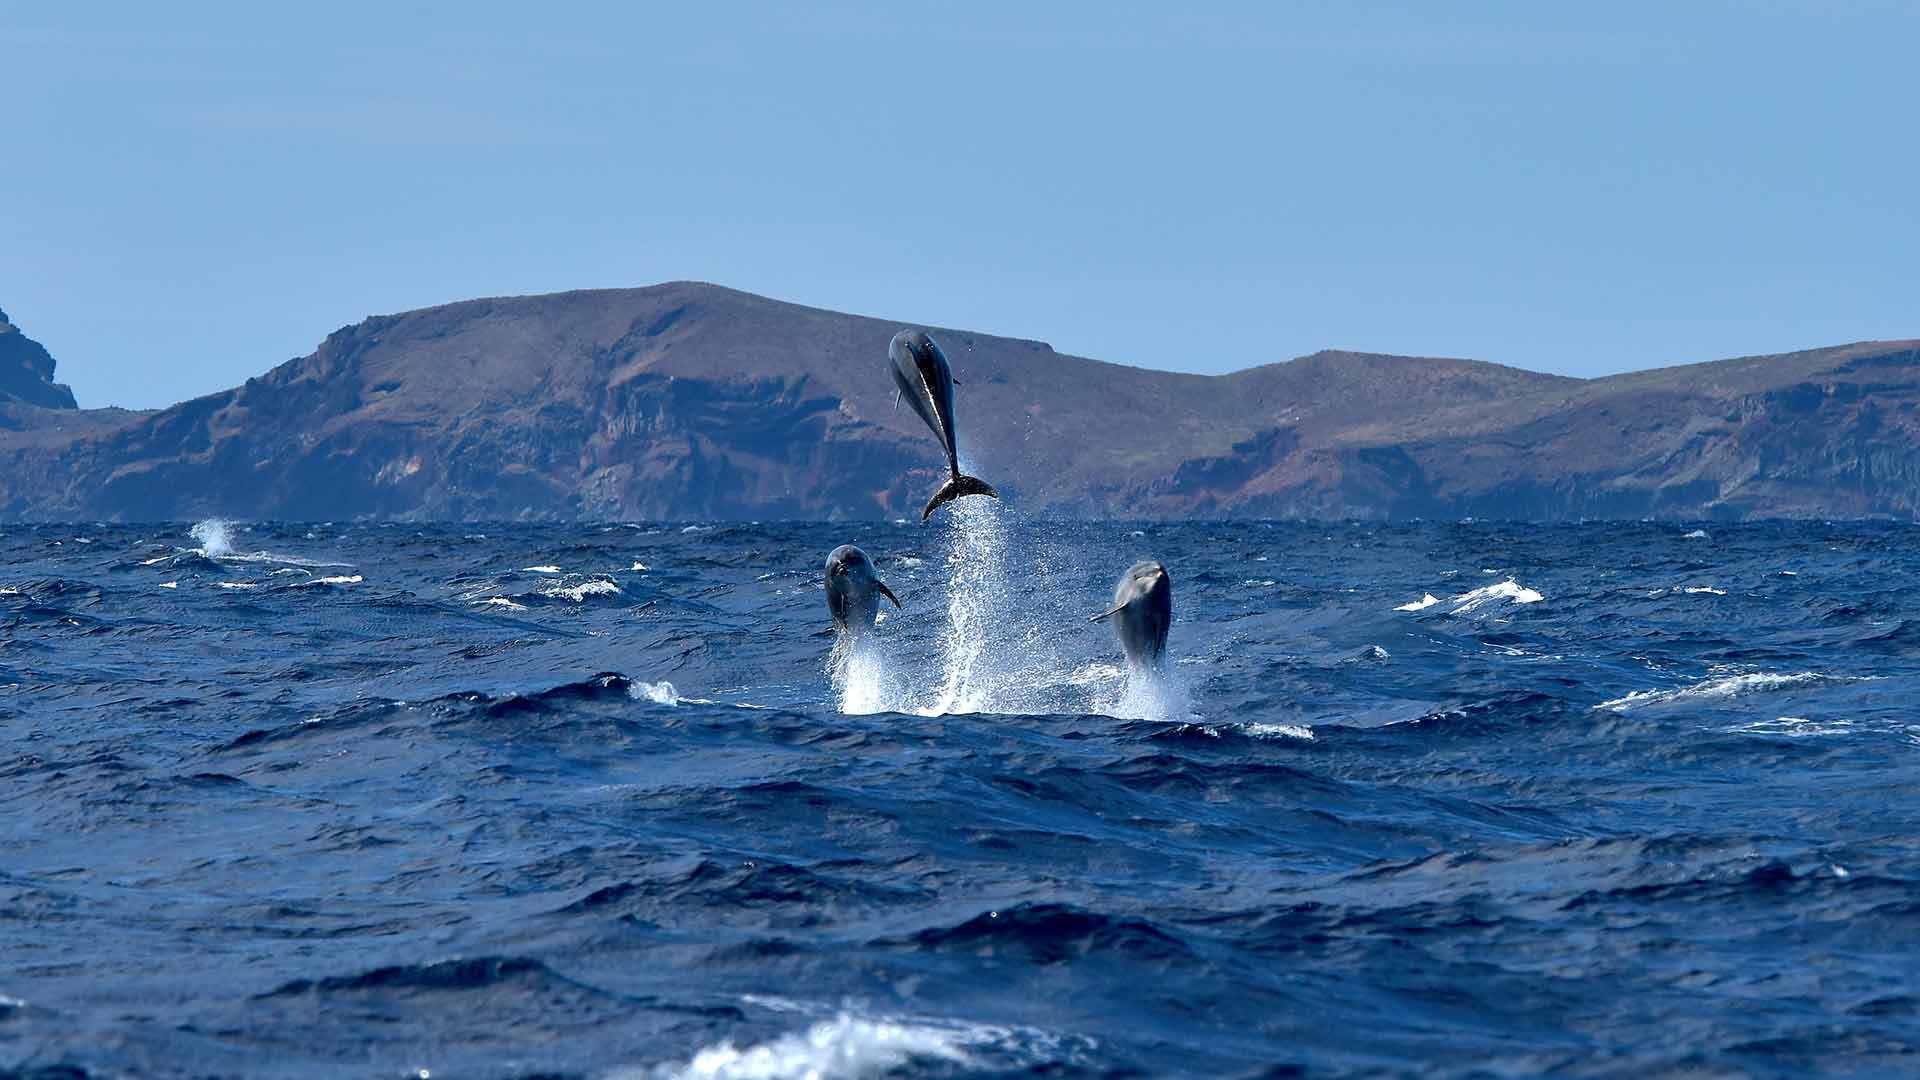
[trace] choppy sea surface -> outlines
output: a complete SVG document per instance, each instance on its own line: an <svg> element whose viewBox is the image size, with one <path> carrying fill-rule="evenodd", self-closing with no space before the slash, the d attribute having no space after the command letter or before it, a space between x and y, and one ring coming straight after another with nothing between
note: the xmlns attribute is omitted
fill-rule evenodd
<svg viewBox="0 0 1920 1080"><path fill-rule="evenodd" d="M177 1077L1574 1076L1920 1075L1920 530L1908 525L1078 524L1035 522L976 498L921 524L15 526L0 529L0 1075ZM1168 677L1131 682L1101 611L1126 566L1149 555L1170 568L1176 606ZM833 666L820 565L841 542L861 544L902 601L852 656Z"/></svg>

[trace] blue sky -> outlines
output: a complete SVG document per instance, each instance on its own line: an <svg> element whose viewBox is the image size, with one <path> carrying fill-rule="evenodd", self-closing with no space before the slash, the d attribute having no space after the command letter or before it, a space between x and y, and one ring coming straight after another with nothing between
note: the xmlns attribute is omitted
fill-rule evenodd
<svg viewBox="0 0 1920 1080"><path fill-rule="evenodd" d="M1912 70L1920 7L1911 3L1245 4L1180 15L1159 4L461 4L420 11L401 4L0 4L0 306L52 349L83 405L153 406L220 389L312 349L327 332L365 316L479 296L702 279L828 308L1044 339L1063 351L1155 367L1218 373L1331 347L1479 358L1576 376L1920 332L1920 151Z"/></svg>

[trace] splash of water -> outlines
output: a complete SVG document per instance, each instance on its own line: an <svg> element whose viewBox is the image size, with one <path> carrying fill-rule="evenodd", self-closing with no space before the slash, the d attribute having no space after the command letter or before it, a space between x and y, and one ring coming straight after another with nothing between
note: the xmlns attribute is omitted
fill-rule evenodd
<svg viewBox="0 0 1920 1080"><path fill-rule="evenodd" d="M207 519L194 524L190 530L190 535L200 543L200 554L211 559L233 555L231 522L219 519Z"/></svg>
<svg viewBox="0 0 1920 1080"><path fill-rule="evenodd" d="M828 672L841 712L851 715L864 715L897 709L909 696L899 684L885 652L870 633L856 638L841 637L828 657Z"/></svg>

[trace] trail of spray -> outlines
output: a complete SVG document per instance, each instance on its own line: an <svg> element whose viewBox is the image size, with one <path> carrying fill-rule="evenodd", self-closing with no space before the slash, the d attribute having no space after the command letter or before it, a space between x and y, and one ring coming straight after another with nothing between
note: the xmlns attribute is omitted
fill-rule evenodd
<svg viewBox="0 0 1920 1080"><path fill-rule="evenodd" d="M1132 719L1188 719L1189 696L1171 667L1163 672L1128 671L1108 630L1085 623L1104 597L1087 595L1083 583L1068 584L1055 578L1055 546L1021 528L1012 511L993 499L966 498L942 507L943 552L946 623L932 643L938 667L894 656L894 649L913 647L880 629L851 642L839 641L828 660L828 672L841 712L852 714L892 711L936 715L975 713L1012 714L1094 713Z"/></svg>
<svg viewBox="0 0 1920 1080"><path fill-rule="evenodd" d="M997 638L1009 628L1009 620L1017 613L1007 610L1008 589L1006 579L1007 531L997 503L981 498L951 504L951 529L946 561L949 570L948 627L940 642L945 682L934 701L920 709L935 714L990 711L994 688L989 654L999 654Z"/></svg>

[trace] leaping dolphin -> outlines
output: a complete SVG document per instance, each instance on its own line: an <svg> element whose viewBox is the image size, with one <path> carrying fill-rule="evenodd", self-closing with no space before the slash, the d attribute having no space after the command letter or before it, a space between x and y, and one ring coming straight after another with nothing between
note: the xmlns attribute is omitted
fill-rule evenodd
<svg viewBox="0 0 1920 1080"><path fill-rule="evenodd" d="M877 578L871 562L861 549L853 545L842 545L831 552L825 564L825 588L829 610L836 629L843 638L857 637L871 628L877 617L879 596L883 595L899 608L901 604L886 584Z"/></svg>
<svg viewBox="0 0 1920 1080"><path fill-rule="evenodd" d="M894 336L889 347L890 369L900 395L908 401L940 441L945 452L951 478L923 508L923 522L942 504L968 495L983 495L998 498L997 492L984 481L961 473L958 466L954 414L953 381L949 365L938 345L924 331L904 330Z"/></svg>
<svg viewBox="0 0 1920 1080"><path fill-rule="evenodd" d="M1107 611L1091 617L1089 621L1099 621L1112 616L1114 629L1131 667L1137 670L1157 669L1161 666L1172 615L1170 578L1162 563L1146 559L1132 566L1116 585L1112 607Z"/></svg>

